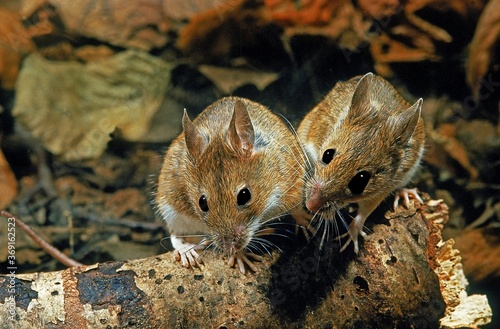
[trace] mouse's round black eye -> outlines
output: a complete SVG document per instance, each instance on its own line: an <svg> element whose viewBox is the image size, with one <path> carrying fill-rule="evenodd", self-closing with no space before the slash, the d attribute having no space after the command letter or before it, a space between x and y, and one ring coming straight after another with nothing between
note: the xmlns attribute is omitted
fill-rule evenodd
<svg viewBox="0 0 500 329"><path fill-rule="evenodd" d="M202 195L199 200L199 205L200 209L204 212L207 212L209 209L208 205L208 201L205 195Z"/></svg>
<svg viewBox="0 0 500 329"><path fill-rule="evenodd" d="M249 189L248 188L244 188L240 190L237 195L237 204L240 206L244 205L250 201L251 197L251 193Z"/></svg>
<svg viewBox="0 0 500 329"><path fill-rule="evenodd" d="M329 164L332 160L335 154L336 150L334 149L327 149L323 154L322 158L322 162L325 164Z"/></svg>
<svg viewBox="0 0 500 329"><path fill-rule="evenodd" d="M369 172L365 171L360 171L352 178L348 185L349 190L354 194L357 195L362 194L364 190L368 183L371 176Z"/></svg>

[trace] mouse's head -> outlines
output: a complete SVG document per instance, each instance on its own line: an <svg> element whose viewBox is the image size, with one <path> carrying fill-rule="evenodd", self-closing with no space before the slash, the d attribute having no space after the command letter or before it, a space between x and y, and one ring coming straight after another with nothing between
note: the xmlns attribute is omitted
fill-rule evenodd
<svg viewBox="0 0 500 329"><path fill-rule="evenodd" d="M248 246L254 238L264 231L266 223L287 212L292 205L291 200L300 201L301 186L295 186L296 180L292 177L285 177L285 173L301 175L303 169L294 158L294 152L289 152L291 148L287 145L281 145L284 138L273 138L272 134L283 134L286 130L293 142L297 143L282 121L268 124L276 131L269 135L261 133L262 127L256 129L246 108L260 106L262 111L269 111L265 107L253 102L239 100L220 103L216 106L228 106L233 108L231 119L225 132L209 136L192 122L185 112L183 123L186 144L189 155L188 175L190 183L188 192L192 209L200 220L209 228L211 234L209 238L215 247L230 255ZM290 197L291 192L296 193L298 197Z"/></svg>
<svg viewBox="0 0 500 329"><path fill-rule="evenodd" d="M353 94L351 103L341 119L337 122L331 122L331 129L315 155L315 172L305 185L306 206L311 212L336 210L350 203L355 203L390 191L395 188L400 178L401 165L403 158L408 155L407 146L420 118L421 100L410 106L391 89L383 89L385 92L377 92L381 87L373 84L388 83L380 78L374 79L373 74L367 74L360 79ZM399 110L383 108L396 105L403 108ZM392 101L394 97L398 97L398 104ZM391 97L390 101L384 100Z"/></svg>

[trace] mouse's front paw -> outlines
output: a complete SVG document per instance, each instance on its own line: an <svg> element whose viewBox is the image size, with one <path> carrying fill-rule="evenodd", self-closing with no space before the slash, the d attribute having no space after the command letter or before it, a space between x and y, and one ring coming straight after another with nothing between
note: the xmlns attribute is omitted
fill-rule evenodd
<svg viewBox="0 0 500 329"><path fill-rule="evenodd" d="M263 257L250 252L248 252L244 250L240 250L237 252L229 258L228 264L232 267L237 263L240 271L242 274L246 274L245 268L245 264L247 264L250 269L255 272L257 271L257 268L253 263L248 257L250 257L254 259L254 260L261 261Z"/></svg>
<svg viewBox="0 0 500 329"><path fill-rule="evenodd" d="M343 252L350 244L352 242L354 246L354 251L357 255L359 252L359 244L358 242L359 236L366 237L366 233L363 230L365 220L367 216L363 216L362 214L358 214L352 221L349 226L349 231L339 236L339 240L347 236L348 238L346 242L341 246L340 252Z"/></svg>
<svg viewBox="0 0 500 329"><path fill-rule="evenodd" d="M201 258L195 249L195 245L193 245L189 250L183 251L176 250L175 249L174 254L176 261L181 262L184 267L187 268L194 267L198 267L203 264L203 262Z"/></svg>
<svg viewBox="0 0 500 329"><path fill-rule="evenodd" d="M177 261L181 262L183 266L187 268L194 267L198 267L204 263L196 250L203 250L206 246L206 244L201 242L197 244L186 242L183 237L182 239L172 234L171 241L174 248L174 256Z"/></svg>
<svg viewBox="0 0 500 329"><path fill-rule="evenodd" d="M366 237L366 233L361 230L358 230L357 227L354 227L349 229L349 231L343 234L338 238L341 239L347 236L348 237L347 241L343 244L340 250L340 252L342 252L349 246L352 241L354 246L354 251L357 255L359 252L359 246L358 239L360 234L362 237Z"/></svg>
<svg viewBox="0 0 500 329"><path fill-rule="evenodd" d="M422 204L424 203L418 192L417 188L410 189L406 188L400 188L396 193L393 206L394 210L398 207L400 198L403 198L403 202L406 207L409 208L410 204L410 200L409 198L410 194L411 196Z"/></svg>

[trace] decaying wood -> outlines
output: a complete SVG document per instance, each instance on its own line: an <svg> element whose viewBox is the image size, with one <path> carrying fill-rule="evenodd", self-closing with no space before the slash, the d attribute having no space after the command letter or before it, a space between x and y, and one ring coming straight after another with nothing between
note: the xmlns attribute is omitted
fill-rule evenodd
<svg viewBox="0 0 500 329"><path fill-rule="evenodd" d="M205 266L201 269L185 269L175 262L171 253L144 259L76 267L57 272L26 274L0 278L0 322L9 324L13 328L37 328L41 327L62 328L105 328L122 327L151 328L295 328L399 327L437 328L441 317L451 309L458 308L464 296L463 281L456 284L460 297L446 305L442 297L455 276L439 263L443 244L440 231L447 217L447 207L441 202L432 201L425 206L405 208L400 206L396 211L373 217L369 224L370 232L365 239L359 257L349 251L338 253L339 243L333 240L320 251L314 240L296 247L284 249L282 253L260 263L258 272L242 275L237 269L229 268L220 255L209 252L204 254ZM9 321L8 286L15 282L15 321ZM447 273L439 276L435 273Z"/></svg>

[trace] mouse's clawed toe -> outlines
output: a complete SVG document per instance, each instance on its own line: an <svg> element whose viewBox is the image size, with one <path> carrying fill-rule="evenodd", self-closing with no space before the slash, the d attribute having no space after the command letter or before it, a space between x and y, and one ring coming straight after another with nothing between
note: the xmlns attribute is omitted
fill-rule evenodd
<svg viewBox="0 0 500 329"><path fill-rule="evenodd" d="M347 236L348 238L346 242L341 246L340 252L343 252L348 246L352 241L354 246L354 251L357 255L359 252L359 244L358 242L359 236L365 237L366 233L362 231L366 218L359 213L352 221L349 226L349 230L345 233L340 236L339 239L343 238Z"/></svg>
<svg viewBox="0 0 500 329"><path fill-rule="evenodd" d="M417 188L410 189L406 188L400 188L396 193L393 206L394 210L398 207L400 198L403 198L403 202L406 208L409 208L410 204L410 200L409 198L410 194L411 196L422 204L424 203L418 192Z"/></svg>
<svg viewBox="0 0 500 329"><path fill-rule="evenodd" d="M174 257L176 261L180 262L186 268L203 266L203 262L196 250L203 250L207 245L203 243L196 244L187 242L182 238L172 235L171 238L172 244L175 248L174 253Z"/></svg>
<svg viewBox="0 0 500 329"><path fill-rule="evenodd" d="M358 238L357 236L353 238L350 233L347 240L344 244L343 244L340 250L340 252L342 252L349 246L352 241L353 243L354 247L354 251L357 255L359 253L359 249Z"/></svg>
<svg viewBox="0 0 500 329"><path fill-rule="evenodd" d="M182 260L182 264L186 267L196 267L203 264L202 260L198 254L194 249L191 249L181 255Z"/></svg>
<svg viewBox="0 0 500 329"><path fill-rule="evenodd" d="M174 257L176 261L181 262L181 264L186 268L195 267L199 267L204 264L203 263L202 259L199 255L194 248L189 249L189 250L182 252L178 250L174 250Z"/></svg>
<svg viewBox="0 0 500 329"><path fill-rule="evenodd" d="M239 269L242 274L246 274L245 263L253 272L257 272L258 269L248 257L250 257L257 261L261 261L263 257L250 252L248 252L244 250L240 250L237 252L229 258L228 264L232 267L237 263Z"/></svg>

